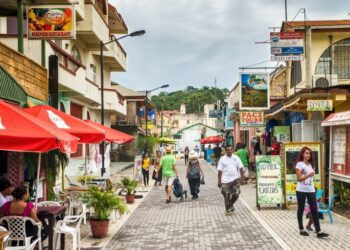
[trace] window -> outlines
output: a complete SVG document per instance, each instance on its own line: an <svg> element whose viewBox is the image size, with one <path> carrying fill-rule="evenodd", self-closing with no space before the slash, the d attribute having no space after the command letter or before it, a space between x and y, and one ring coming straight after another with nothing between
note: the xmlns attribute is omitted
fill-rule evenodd
<svg viewBox="0 0 350 250"><path fill-rule="evenodd" d="M340 41L339 41L326 49L321 56L317 63L315 70L315 75L330 75L331 73L337 75L337 79L350 79L350 39L345 39ZM331 70L332 64L333 60L333 70ZM333 55L330 53L333 49Z"/></svg>
<svg viewBox="0 0 350 250"><path fill-rule="evenodd" d="M92 74L91 72L92 76L92 80L95 84L96 82L96 66L92 64L90 66L91 70Z"/></svg>
<svg viewBox="0 0 350 250"><path fill-rule="evenodd" d="M301 82L302 78L301 64L300 61L294 61L292 62L291 77L291 84L290 88L292 88L296 86L297 84Z"/></svg>
<svg viewBox="0 0 350 250"><path fill-rule="evenodd" d="M71 49L71 52L70 53L72 57L81 63L81 57L79 51L75 45L73 45Z"/></svg>

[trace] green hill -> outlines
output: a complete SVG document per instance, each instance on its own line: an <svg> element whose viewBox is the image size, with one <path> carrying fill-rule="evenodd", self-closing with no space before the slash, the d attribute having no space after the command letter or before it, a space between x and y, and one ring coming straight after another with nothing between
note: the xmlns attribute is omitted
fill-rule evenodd
<svg viewBox="0 0 350 250"><path fill-rule="evenodd" d="M207 87L205 86L199 89L191 86L188 86L186 89L172 92L162 92L158 95L151 96L151 99L156 105L159 109L166 110L179 110L181 104L184 103L186 106L186 113L203 113L203 106L206 104L214 104L218 100L223 101L228 93L228 89L225 88L223 89L212 87Z"/></svg>

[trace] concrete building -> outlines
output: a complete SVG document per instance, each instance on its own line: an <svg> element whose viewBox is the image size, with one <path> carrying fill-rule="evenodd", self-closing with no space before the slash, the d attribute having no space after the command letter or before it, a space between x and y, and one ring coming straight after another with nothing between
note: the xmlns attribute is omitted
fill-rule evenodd
<svg viewBox="0 0 350 250"><path fill-rule="evenodd" d="M40 40L32 40L24 39L24 53L35 62L42 63L42 57L46 57L46 68L49 55L58 55L59 109L80 119L89 119L100 122L101 118L101 73L99 45L101 41L105 42L113 40L115 34L127 34L128 30L121 16L116 9L106 1L96 0L80 0L75 4L76 18L76 39L70 40L46 40L43 46ZM112 117L125 117L127 109L126 100L116 90L111 87L111 72L117 71L122 72L127 70L127 56L122 46L116 41L103 47L104 53L104 93L105 125L110 126ZM99 173L100 164L96 163L97 145L80 145L77 153L71 155L70 163L67 169L67 175L72 176L82 175L85 163L87 163L89 171L98 177ZM0 17L0 40L12 48L17 48L17 18L14 16ZM107 149L106 156L106 166L108 167L109 154ZM16 7L16 0L11 0L14 4ZM60 1L67 4L71 1ZM25 27L24 33L28 32Z"/></svg>
<svg viewBox="0 0 350 250"><path fill-rule="evenodd" d="M197 123L184 128L178 131L174 136L177 142L177 150L182 151L183 151L186 146L191 150L195 148L196 146L200 149L201 147L200 140L205 137L218 135L219 134L218 130L217 130L213 127L208 126L202 123Z"/></svg>

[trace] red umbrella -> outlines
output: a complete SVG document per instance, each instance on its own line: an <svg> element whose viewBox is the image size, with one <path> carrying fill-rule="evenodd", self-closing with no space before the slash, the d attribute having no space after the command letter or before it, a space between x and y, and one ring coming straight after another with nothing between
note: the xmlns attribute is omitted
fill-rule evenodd
<svg viewBox="0 0 350 250"><path fill-rule="evenodd" d="M7 103L0 101L0 149L8 151L35 152L46 152L56 148L58 148L63 152L69 153L77 151L78 138L53 127L49 124L28 114L19 108Z"/></svg>
<svg viewBox="0 0 350 250"><path fill-rule="evenodd" d="M136 138L132 136L114 129L108 127L96 122L89 120L85 120L86 123L95 128L99 129L104 132L106 137L106 141L113 142L111 143L121 144L125 143L130 142Z"/></svg>
<svg viewBox="0 0 350 250"><path fill-rule="evenodd" d="M224 139L222 137L218 136L211 136L204 138L200 141L202 145L203 144L209 144L222 142Z"/></svg>
<svg viewBox="0 0 350 250"><path fill-rule="evenodd" d="M51 127L58 128L79 138L80 139L79 143L98 143L104 140L105 136L104 132L89 125L82 120L74 117L58 110L50 106L46 105L40 105L29 108L23 109L28 113L36 117L49 123Z"/></svg>

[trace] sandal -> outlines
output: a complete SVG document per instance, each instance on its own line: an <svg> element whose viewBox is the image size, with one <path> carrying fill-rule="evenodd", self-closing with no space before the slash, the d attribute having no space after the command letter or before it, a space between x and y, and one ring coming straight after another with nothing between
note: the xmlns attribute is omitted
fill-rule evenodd
<svg viewBox="0 0 350 250"><path fill-rule="evenodd" d="M317 238L322 238L327 237L330 235L328 234L323 232L319 232L318 234L317 232Z"/></svg>
<svg viewBox="0 0 350 250"><path fill-rule="evenodd" d="M310 226L306 226L306 229L309 231L313 231L313 228Z"/></svg>

